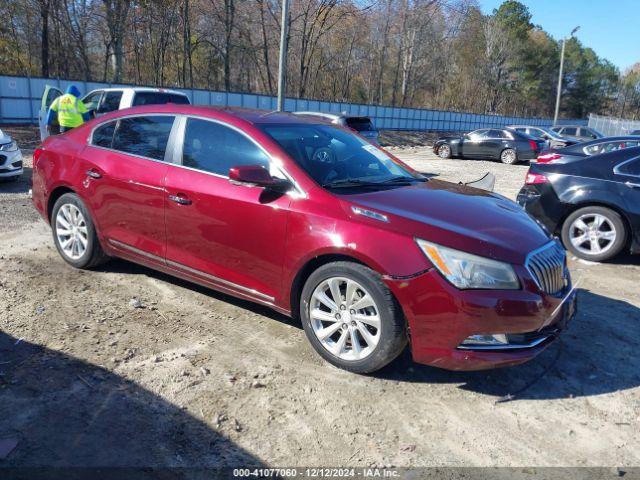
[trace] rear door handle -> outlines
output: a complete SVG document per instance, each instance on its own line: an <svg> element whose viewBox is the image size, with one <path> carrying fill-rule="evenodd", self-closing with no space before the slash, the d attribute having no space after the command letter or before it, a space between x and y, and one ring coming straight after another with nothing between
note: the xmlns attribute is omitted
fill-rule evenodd
<svg viewBox="0 0 640 480"><path fill-rule="evenodd" d="M102 176L97 170L93 169L90 169L86 171L86 175L90 177L95 179L99 179L103 177Z"/></svg>
<svg viewBox="0 0 640 480"><path fill-rule="evenodd" d="M169 195L168 197L170 201L172 201L181 205L188 205L192 204L192 201L184 196L180 195Z"/></svg>

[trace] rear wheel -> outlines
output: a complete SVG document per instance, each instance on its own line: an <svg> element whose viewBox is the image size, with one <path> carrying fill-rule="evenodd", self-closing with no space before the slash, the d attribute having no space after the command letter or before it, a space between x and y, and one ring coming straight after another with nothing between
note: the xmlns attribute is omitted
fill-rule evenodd
<svg viewBox="0 0 640 480"><path fill-rule="evenodd" d="M579 258L598 262L610 259L617 255L622 249L626 243L627 233L625 223L617 212L605 207L592 206L579 209L574 212L565 220L562 230L562 239L566 248Z"/></svg>
<svg viewBox="0 0 640 480"><path fill-rule="evenodd" d="M444 144L439 147L437 151L439 157L444 159L448 159L452 157L452 154L450 146L446 144Z"/></svg>
<svg viewBox="0 0 640 480"><path fill-rule="evenodd" d="M501 162L505 164L513 164L517 162L517 155L515 150L508 148L501 152L500 157Z"/></svg>
<svg viewBox="0 0 640 480"><path fill-rule="evenodd" d="M402 313L393 296L378 274L365 266L349 262L336 262L322 266L311 275L305 284L301 295L300 310L304 330L314 349L326 360L336 366L355 373L370 373L383 367L396 358L407 343L406 327Z"/></svg>
<svg viewBox="0 0 640 480"><path fill-rule="evenodd" d="M54 240L57 250L66 262L77 268L88 269L104 263L108 258L103 251L96 234L95 226L83 201L74 193L66 193L55 202L51 217L51 223Z"/></svg>

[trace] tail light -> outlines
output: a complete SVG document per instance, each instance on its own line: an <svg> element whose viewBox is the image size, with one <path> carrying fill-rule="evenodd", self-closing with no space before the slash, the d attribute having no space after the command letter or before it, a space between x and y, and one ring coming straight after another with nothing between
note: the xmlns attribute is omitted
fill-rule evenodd
<svg viewBox="0 0 640 480"><path fill-rule="evenodd" d="M538 145L535 140L529 140L529 145L531 148L531 150L538 150Z"/></svg>
<svg viewBox="0 0 640 480"><path fill-rule="evenodd" d="M525 181L525 185L545 184L549 182L548 178L545 175L537 173L532 173L529 171L526 176Z"/></svg>
<svg viewBox="0 0 640 480"><path fill-rule="evenodd" d="M537 160L537 163L549 163L554 161L555 160L562 158L562 155L561 155L557 153L549 153L538 156Z"/></svg>
<svg viewBox="0 0 640 480"><path fill-rule="evenodd" d="M33 157L33 165L35 166L37 163L39 159L39 158L44 151L45 150L41 148L37 148L34 150Z"/></svg>

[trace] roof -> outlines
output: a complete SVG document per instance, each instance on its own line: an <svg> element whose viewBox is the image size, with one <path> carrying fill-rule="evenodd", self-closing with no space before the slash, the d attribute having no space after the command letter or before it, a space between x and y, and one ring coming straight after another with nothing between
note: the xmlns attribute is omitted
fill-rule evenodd
<svg viewBox="0 0 640 480"><path fill-rule="evenodd" d="M174 94L178 95L187 96L185 93L175 90L163 88L145 87L128 87L124 86L121 87L96 88L90 91L119 91L128 90L136 92L158 92Z"/></svg>
<svg viewBox="0 0 640 480"><path fill-rule="evenodd" d="M270 111L236 107L224 107L191 105L187 104L181 105L168 103L170 104L147 105L130 108L109 113L100 119L113 118L137 113L141 114L164 113L200 115L204 117L216 118L222 120L239 119L255 125L264 124L301 124L316 125L320 123L311 117L300 116L286 112Z"/></svg>

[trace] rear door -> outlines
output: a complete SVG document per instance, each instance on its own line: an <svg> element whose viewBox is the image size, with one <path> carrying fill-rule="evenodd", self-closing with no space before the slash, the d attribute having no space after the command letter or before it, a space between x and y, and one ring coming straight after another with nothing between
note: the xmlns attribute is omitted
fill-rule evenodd
<svg viewBox="0 0 640 480"><path fill-rule="evenodd" d="M39 112L38 116L39 124L40 136L42 142L50 135L47 130L46 119L48 111L51 105L56 98L62 95L62 91L54 86L46 85L41 99L41 103Z"/></svg>
<svg viewBox="0 0 640 480"><path fill-rule="evenodd" d="M145 115L128 117L105 123L95 129L91 139L82 156L87 163L87 177L84 183L84 192L104 241L127 257L142 258L147 262L164 264L166 241L164 221L164 209L165 197L163 185L168 166L167 147L175 117L171 115Z"/></svg>
<svg viewBox="0 0 640 480"><path fill-rule="evenodd" d="M271 304L278 295L283 262L287 220L291 199L290 195L267 192L263 188L232 184L228 178L229 168L242 165L259 165L270 170L273 176L278 173L263 149L242 132L224 123L198 118L185 118L183 147L179 155L181 166L170 166L165 181L166 193L167 264L182 273L220 288L229 290Z"/></svg>
<svg viewBox="0 0 640 480"><path fill-rule="evenodd" d="M620 193L625 203L628 221L630 221L634 237L638 242L640 239L640 157L636 157L629 160L623 161L614 167L614 178L620 182Z"/></svg>

